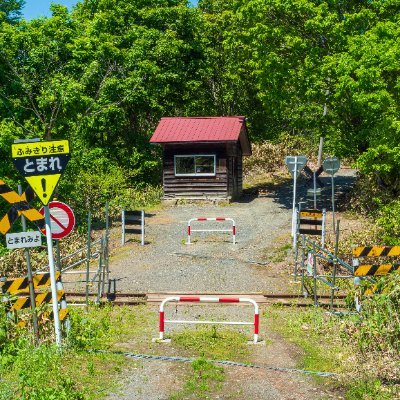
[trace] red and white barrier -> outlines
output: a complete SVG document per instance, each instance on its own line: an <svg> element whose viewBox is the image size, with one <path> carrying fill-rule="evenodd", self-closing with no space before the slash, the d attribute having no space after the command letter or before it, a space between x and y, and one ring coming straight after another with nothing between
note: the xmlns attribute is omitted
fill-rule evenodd
<svg viewBox="0 0 400 400"><path fill-rule="evenodd" d="M188 237L187 244L191 244L191 234L194 232L231 232L232 234L233 244L237 243L236 242L236 226L235 221L231 218L218 217L216 218L206 218L200 217L202 218L193 218L188 221L188 225L187 230ZM191 223L195 221L231 221L232 223L232 228L230 229L192 229L191 227Z"/></svg>
<svg viewBox="0 0 400 400"><path fill-rule="evenodd" d="M159 313L159 340L164 340L165 323L188 324L213 324L236 325L254 325L254 337L253 342L257 344L259 331L259 308L257 303L253 299L247 298L208 297L188 296L182 296L178 297L166 297L161 303ZM254 307L254 322L249 322L210 321L170 320L165 320L164 307L169 302L185 302L224 303L251 303Z"/></svg>

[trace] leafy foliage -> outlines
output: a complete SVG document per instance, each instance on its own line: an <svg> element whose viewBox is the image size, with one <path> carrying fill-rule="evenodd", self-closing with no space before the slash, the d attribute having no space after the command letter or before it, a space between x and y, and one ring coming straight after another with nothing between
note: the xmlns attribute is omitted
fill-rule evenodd
<svg viewBox="0 0 400 400"><path fill-rule="evenodd" d="M52 17L26 21L18 19L23 2L19 0L4 0L0 4L3 17L0 22L0 154L9 160L9 147L14 138L68 138L72 146L72 159L60 186L58 196L73 201L79 215L91 207L95 214L103 201L122 197L122 192L160 183L161 162L159 149L150 147L148 140L160 117L167 115L246 115L252 138L256 141L292 137L316 147L320 136L325 135L326 151L341 157L362 155L359 165L375 175L393 197L398 191L394 173L398 165L399 120L399 3L395 1L361 0L356 2L296 0L260 0L242 1L200 0L196 8L181 0L124 1L120 0L83 0L70 13L66 7L52 4ZM14 183L20 179L9 162L1 165L1 176Z"/></svg>

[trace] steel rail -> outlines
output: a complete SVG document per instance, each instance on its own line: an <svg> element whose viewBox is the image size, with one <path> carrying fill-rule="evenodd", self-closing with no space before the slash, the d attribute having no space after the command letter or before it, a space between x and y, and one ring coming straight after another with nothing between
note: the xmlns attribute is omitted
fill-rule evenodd
<svg viewBox="0 0 400 400"><path fill-rule="evenodd" d="M155 297L169 295L174 296L192 296L196 295L199 296L238 296L242 297L261 296L267 299L304 299L304 296L296 294L273 294L251 293L226 293L204 292L189 293L175 292L151 292L147 293L116 293L116 297L124 298L139 297L146 297L153 296ZM84 296L86 294L82 292L69 292L65 294L74 297ZM345 299L348 295L340 294L334 297L341 299ZM329 299L331 295L320 295L319 298L324 299ZM90 294L94 296L97 294Z"/></svg>

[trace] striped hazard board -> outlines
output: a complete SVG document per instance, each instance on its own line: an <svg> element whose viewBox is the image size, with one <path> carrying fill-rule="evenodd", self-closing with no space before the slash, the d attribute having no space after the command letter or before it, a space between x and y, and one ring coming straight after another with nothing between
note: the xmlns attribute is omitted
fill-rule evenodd
<svg viewBox="0 0 400 400"><path fill-rule="evenodd" d="M29 292L29 281L28 277L21 277L23 278L18 278L7 281L0 285L1 289L4 294L10 294L25 293ZM33 284L35 289L41 289L51 285L50 278L50 273L44 273L42 274L38 274L33 276ZM56 280L59 280L60 276L60 272L56 272Z"/></svg>
<svg viewBox="0 0 400 400"><path fill-rule="evenodd" d="M48 320L53 320L54 316L53 311L49 312L46 312L42 313L38 322L41 323L45 322ZM64 321L68 316L69 315L69 311L66 307L65 309L59 309L59 317L60 321ZM22 328L26 326L27 325L27 321L20 319L17 325Z"/></svg>
<svg viewBox="0 0 400 400"><path fill-rule="evenodd" d="M400 264L394 263L384 263L380 264L374 263L374 264L366 262L361 263L358 258L369 257L396 257L400 256L400 246L359 246L352 249L353 259L354 272L354 276L383 276L396 271L400 272Z"/></svg>
<svg viewBox="0 0 400 400"><path fill-rule="evenodd" d="M321 210L314 209L311 209L307 210L303 210L299 212L299 216L302 218L307 218L321 219L323 214Z"/></svg>
<svg viewBox="0 0 400 400"><path fill-rule="evenodd" d="M365 264L367 265L359 265L354 267L354 276L383 276L395 271L400 271L400 264L387 264L373 265L369 265Z"/></svg>
<svg viewBox="0 0 400 400"><path fill-rule="evenodd" d="M353 248L352 252L354 257L363 257L396 256L400 256L400 246L361 246Z"/></svg>
<svg viewBox="0 0 400 400"><path fill-rule="evenodd" d="M39 229L43 229L45 225L44 216L37 210L29 205L29 202L33 200L34 196L34 192L30 187L21 195L14 191L2 180L0 180L0 196L4 198L12 206L4 217L0 221L0 233L5 234L9 231L13 223L18 219L21 214L25 216L30 221L34 223Z"/></svg>
<svg viewBox="0 0 400 400"><path fill-rule="evenodd" d="M298 230L300 234L314 235L318 235L322 236L324 233L324 212L320 210L314 209L307 209L299 211L299 215L298 226Z"/></svg>
<svg viewBox="0 0 400 400"><path fill-rule="evenodd" d="M31 305L30 297L28 296L22 296L15 300L10 309L12 311L17 311L22 309L29 308ZM52 303L52 293L50 292L43 292L45 293L40 293L35 295L35 301L36 307L38 307L43 304L48 304ZM66 293L62 290L58 290L60 291L57 291L57 301L60 301L65 294Z"/></svg>

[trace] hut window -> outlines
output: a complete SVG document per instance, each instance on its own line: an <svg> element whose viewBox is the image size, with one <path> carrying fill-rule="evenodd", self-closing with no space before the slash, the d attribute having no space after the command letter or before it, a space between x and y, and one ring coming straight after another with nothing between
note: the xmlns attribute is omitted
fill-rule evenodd
<svg viewBox="0 0 400 400"><path fill-rule="evenodd" d="M175 171L175 176L215 176L216 155L177 155L174 157Z"/></svg>

